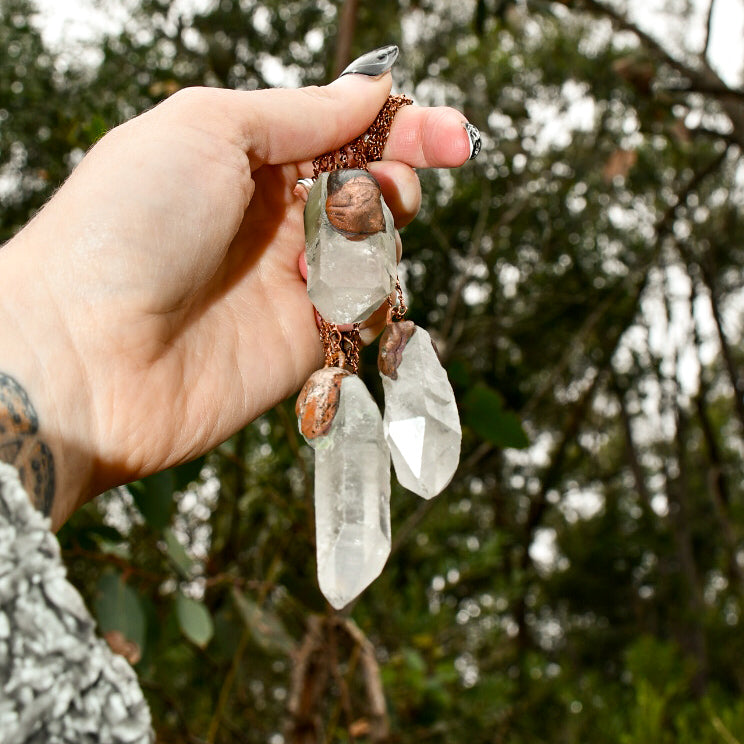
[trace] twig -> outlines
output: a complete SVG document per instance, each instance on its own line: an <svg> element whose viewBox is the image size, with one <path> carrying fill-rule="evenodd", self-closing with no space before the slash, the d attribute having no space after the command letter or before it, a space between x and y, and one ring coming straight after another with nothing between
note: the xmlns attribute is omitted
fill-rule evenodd
<svg viewBox="0 0 744 744"><path fill-rule="evenodd" d="M149 582L156 584L161 584L170 577L164 574L160 574L146 570L132 564L129 560L111 553L88 551L78 545L74 545L62 552L66 560L70 557L83 558L87 561L106 564L118 567L125 574L136 576Z"/></svg>
<svg viewBox="0 0 744 744"><path fill-rule="evenodd" d="M582 5L595 14L607 16L620 30L633 32L654 55L693 81L704 79L701 71L694 69L681 60L671 55L658 40L640 28L626 16L611 6L597 0L581 0L581 4L573 4L574 9L579 9ZM712 75L723 85L717 75L711 71ZM573 5L568 2L569 8Z"/></svg>
<svg viewBox="0 0 744 744"><path fill-rule="evenodd" d="M707 13L705 37L701 58L703 62L707 64L707 57L711 38L712 24L712 19L715 0L710 0Z"/></svg>
<svg viewBox="0 0 744 744"><path fill-rule="evenodd" d="M711 723L717 732L726 743L727 744L741 744L739 740L731 732L725 725L718 715L711 713L710 717Z"/></svg>
<svg viewBox="0 0 744 744"><path fill-rule="evenodd" d="M394 555L407 540L410 534L423 520L436 505L444 502L439 499L423 500L417 508L406 520L401 527L397 530L395 538L391 545L390 555Z"/></svg>
<svg viewBox="0 0 744 744"><path fill-rule="evenodd" d="M329 640L328 644L329 650L329 665L339 693L336 705L330 716L324 740L326 744L333 742L341 711L343 710L346 720L347 730L353 742L355 738L351 733L351 725L353 721L353 715L348 685L340 670L338 655L338 649L337 624L332 622L326 622L326 628Z"/></svg>
<svg viewBox="0 0 744 744"><path fill-rule="evenodd" d="M342 7L340 15L339 27L337 37L334 67L334 79L338 77L350 61L350 53L356 25L358 5L358 0L345 0Z"/></svg>
<svg viewBox="0 0 744 744"><path fill-rule="evenodd" d="M213 744L220 726L232 689L235 678L249 640L252 634L252 629L245 622L231 666L220 690L217 706L210 722L206 740L206 744ZM267 577L257 598L259 606L263 603L270 587L273 583L280 562L277 556L267 572Z"/></svg>
<svg viewBox="0 0 744 744"><path fill-rule="evenodd" d="M313 615L308 620L306 633L299 649L294 656L294 664L291 676L290 692L288 702L289 721L287 725L287 744L316 744L319 740L320 720L317 710L317 703L326 685L328 670L327 655L324 651L324 619L318 615Z"/></svg>
<svg viewBox="0 0 744 744"><path fill-rule="evenodd" d="M744 100L744 91L740 88L732 88L725 85L712 82L703 82L702 80L682 86L666 87L657 89L659 93L672 94L681 94L698 93L704 95L710 95L719 98L733 98L739 101Z"/></svg>
<svg viewBox="0 0 744 744"><path fill-rule="evenodd" d="M470 248L465 258L466 265L455 287L452 292L445 315L444 323L441 329L440 336L446 343L446 350L450 349L449 337L454 321L455 312L465 287L470 279L467 269L467 264L478 255L487 224L487 218L490 211L491 192L490 181L487 181L481 193L481 199L477 219L471 234L471 243Z"/></svg>
<svg viewBox="0 0 744 744"><path fill-rule="evenodd" d="M641 29L623 14L612 7L598 0L580 0L579 3L564 3L569 7L579 10L583 7L595 14L608 17L617 28L634 33L645 46L650 53L689 79L692 88L703 90L714 88L726 91L726 94L718 94L718 103L731 121L733 126L733 139L744 148L744 110L738 101L727 100L732 96L738 97L737 91L729 88L723 80L708 63L705 59L698 57L701 66L696 68L675 57L666 50L663 45L652 36Z"/></svg>
<svg viewBox="0 0 744 744"><path fill-rule="evenodd" d="M388 739L389 731L386 703L379 666L375 656L374 646L355 623L349 618L342 618L343 627L347 633L356 643L360 653L360 661L365 683L370 710L370 738L373 743L380 744Z"/></svg>
<svg viewBox="0 0 744 744"><path fill-rule="evenodd" d="M251 634L250 630L247 625L244 625L230 668L223 682L218 699L216 708L211 720L206 739L207 744L213 744L214 742L231 693L231 689Z"/></svg>

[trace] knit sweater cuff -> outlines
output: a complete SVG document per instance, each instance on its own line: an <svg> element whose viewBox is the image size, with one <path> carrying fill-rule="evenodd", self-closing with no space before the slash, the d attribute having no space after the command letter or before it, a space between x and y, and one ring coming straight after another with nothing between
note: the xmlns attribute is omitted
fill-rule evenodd
<svg viewBox="0 0 744 744"><path fill-rule="evenodd" d="M80 743L106 742L112 744L154 741L149 711L134 671L122 657L114 654L95 632L95 623L76 589L67 581L58 542L50 530L50 520L34 508L20 483L17 470L0 461L0 729L4 744Z"/></svg>

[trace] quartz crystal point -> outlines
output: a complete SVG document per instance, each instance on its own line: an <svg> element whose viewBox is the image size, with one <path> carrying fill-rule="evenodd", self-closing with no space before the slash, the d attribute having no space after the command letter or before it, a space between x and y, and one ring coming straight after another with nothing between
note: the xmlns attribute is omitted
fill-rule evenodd
<svg viewBox="0 0 744 744"><path fill-rule="evenodd" d="M307 280L308 295L322 317L329 322L338 325L361 322L371 315L394 289L396 278L396 250L393 217L382 196L379 184L367 171L351 169L320 173L309 193L304 215L306 244Z"/></svg>
<svg viewBox="0 0 744 744"><path fill-rule="evenodd" d="M385 437L389 445L397 478L404 487L427 499L431 499L444 489L453 477L459 462L461 439L461 429L454 394L446 374L439 360L428 332L408 321L388 324L380 343L380 367L385 400L384 427Z"/></svg>
<svg viewBox="0 0 744 744"><path fill-rule="evenodd" d="M334 608L340 609L360 594L380 573L390 553L391 541L390 514L390 454L384 438L381 414L371 395L359 378L353 374L333 375L332 388L340 383L336 410L327 432L307 439L315 451L315 506L318 579L321 591Z"/></svg>

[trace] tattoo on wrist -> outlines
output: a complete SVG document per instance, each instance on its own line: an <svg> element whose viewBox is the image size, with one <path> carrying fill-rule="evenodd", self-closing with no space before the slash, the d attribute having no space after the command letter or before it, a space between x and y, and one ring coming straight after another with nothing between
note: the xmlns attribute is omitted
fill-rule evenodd
<svg viewBox="0 0 744 744"><path fill-rule="evenodd" d="M11 464L18 470L21 481L36 507L46 515L50 515L55 491L55 472L53 456L50 449L39 437L39 425L37 413L26 392L13 377L0 372L0 460Z"/></svg>

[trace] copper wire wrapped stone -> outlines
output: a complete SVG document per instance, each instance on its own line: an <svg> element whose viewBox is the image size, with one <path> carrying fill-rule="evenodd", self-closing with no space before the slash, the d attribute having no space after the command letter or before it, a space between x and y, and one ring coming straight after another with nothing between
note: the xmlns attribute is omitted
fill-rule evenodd
<svg viewBox="0 0 744 744"><path fill-rule="evenodd" d="M396 381L398 375L397 370L402 360L403 350L416 329L414 321L403 320L403 321L387 324L380 339L378 357L378 368L381 374Z"/></svg>
<svg viewBox="0 0 744 744"><path fill-rule="evenodd" d="M331 225L349 240L362 240L366 237L385 230L385 218L383 213L381 189L377 180L366 171L352 170L338 170L329 173L327 187L326 214Z"/></svg>
<svg viewBox="0 0 744 744"><path fill-rule="evenodd" d="M298 396L295 408L300 430L310 445L315 438L327 434L338 410L341 383L343 378L351 374L346 370L336 367L324 367L311 375L305 383Z"/></svg>

